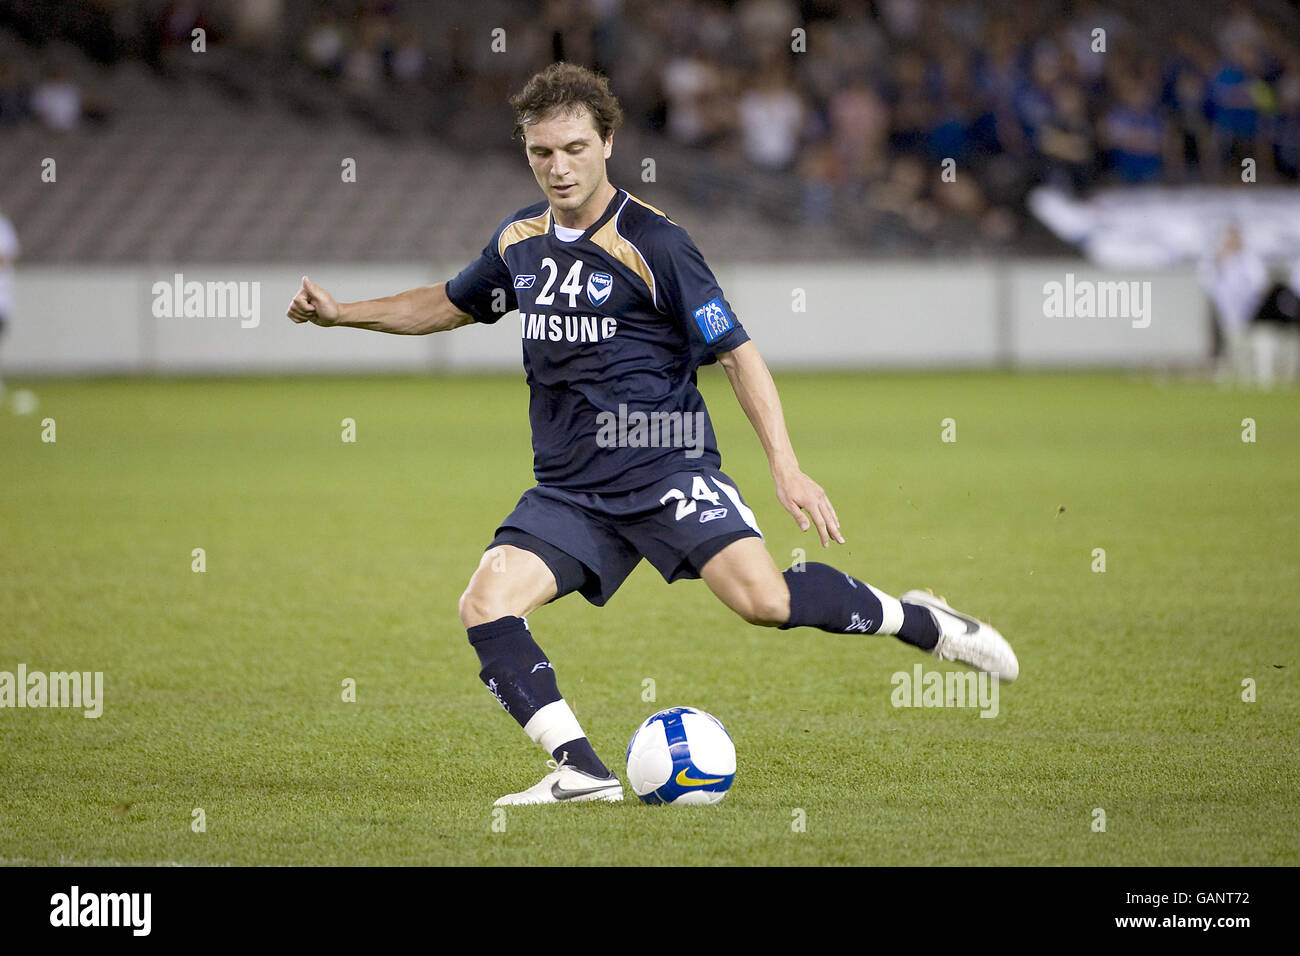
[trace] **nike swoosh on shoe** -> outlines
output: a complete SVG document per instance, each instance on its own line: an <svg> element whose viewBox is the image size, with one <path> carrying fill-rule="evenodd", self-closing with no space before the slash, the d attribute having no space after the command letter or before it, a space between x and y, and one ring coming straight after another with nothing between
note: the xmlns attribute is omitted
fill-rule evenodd
<svg viewBox="0 0 1300 956"><path fill-rule="evenodd" d="M617 786L621 788L621 783L615 780L600 786L574 790L562 788L558 781L552 784L551 794L558 801L569 800L577 797L610 790Z"/></svg>
<svg viewBox="0 0 1300 956"><path fill-rule="evenodd" d="M946 609L940 608L940 610L946 610L950 615L955 617L964 623L966 627L966 634L974 634L979 628L981 623L976 620L952 609Z"/></svg>

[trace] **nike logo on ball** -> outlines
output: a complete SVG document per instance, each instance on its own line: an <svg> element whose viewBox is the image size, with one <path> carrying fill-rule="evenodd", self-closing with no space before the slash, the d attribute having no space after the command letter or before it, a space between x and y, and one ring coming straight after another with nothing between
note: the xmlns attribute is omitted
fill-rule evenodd
<svg viewBox="0 0 1300 956"><path fill-rule="evenodd" d="M725 778L716 778L694 779L687 776L686 768L682 768L677 774L675 779L676 783L682 786L699 786L718 783Z"/></svg>

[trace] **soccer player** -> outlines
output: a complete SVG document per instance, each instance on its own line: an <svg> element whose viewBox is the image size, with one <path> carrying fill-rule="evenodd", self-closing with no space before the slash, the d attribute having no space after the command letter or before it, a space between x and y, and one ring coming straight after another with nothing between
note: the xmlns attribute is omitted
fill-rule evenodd
<svg viewBox="0 0 1300 956"><path fill-rule="evenodd" d="M15 270L14 265L21 251L17 234L12 223L0 208L0 339L3 339L12 306ZM6 388L0 376L0 400L4 397Z"/></svg>
<svg viewBox="0 0 1300 956"><path fill-rule="evenodd" d="M707 409L695 383L699 365L720 362L768 457L778 499L804 532L814 526L823 546L844 541L836 513L823 489L799 469L771 375L688 233L664 214L610 183L605 170L622 112L604 77L573 64L556 63L531 78L511 102L528 163L545 198L503 219L479 257L451 280L374 300L341 304L306 276L286 313L294 321L416 335L495 321L518 309L530 407L536 483L500 525L460 599L459 611L488 689L531 738L553 756L549 772L536 786L499 798L497 805L623 799L621 782L598 757L558 687L555 670L526 625L530 612L573 591L602 607L643 557L667 580L700 577L722 602L752 624L785 628L809 626L831 632L893 635L923 650L1014 681L1019 662L996 629L959 612L924 590L893 597L824 563L810 562L781 572L765 548L754 515L721 465Z"/></svg>

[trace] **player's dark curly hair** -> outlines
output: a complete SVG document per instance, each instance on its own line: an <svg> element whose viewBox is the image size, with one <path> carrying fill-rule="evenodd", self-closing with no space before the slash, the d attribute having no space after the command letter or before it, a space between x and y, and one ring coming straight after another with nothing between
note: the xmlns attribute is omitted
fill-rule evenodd
<svg viewBox="0 0 1300 956"><path fill-rule="evenodd" d="M530 78L522 89L508 101L515 111L516 123L514 135L522 141L525 127L555 114L584 107L590 111L595 127L603 142L622 123L623 115L619 102L610 89L607 78L586 68L566 62L556 62Z"/></svg>

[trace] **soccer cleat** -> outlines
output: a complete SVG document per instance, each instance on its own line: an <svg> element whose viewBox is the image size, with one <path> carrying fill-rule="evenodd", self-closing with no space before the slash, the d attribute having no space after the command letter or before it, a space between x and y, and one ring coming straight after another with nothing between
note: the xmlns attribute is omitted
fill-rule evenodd
<svg viewBox="0 0 1300 956"><path fill-rule="evenodd" d="M494 806L541 804L598 800L609 801L621 801L623 797L622 785L618 777L612 774L607 778L597 778L570 765L563 758L558 763L554 760L547 760L547 766L552 770L539 783L521 792L503 796L495 801Z"/></svg>
<svg viewBox="0 0 1300 956"><path fill-rule="evenodd" d="M960 662L997 676L1000 681L1010 683L1018 677L1019 665L1014 651L1002 635L990 625L957 611L930 591L912 590L900 596L900 601L927 608L933 614L941 635L932 651L938 659Z"/></svg>

